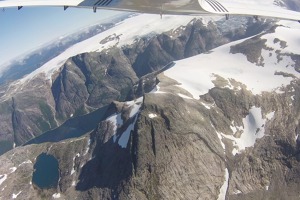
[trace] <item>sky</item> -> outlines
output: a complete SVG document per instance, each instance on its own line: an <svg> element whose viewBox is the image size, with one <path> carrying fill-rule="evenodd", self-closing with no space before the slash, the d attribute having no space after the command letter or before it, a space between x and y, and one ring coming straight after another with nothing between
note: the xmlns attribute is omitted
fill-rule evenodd
<svg viewBox="0 0 300 200"><path fill-rule="evenodd" d="M0 71L2 66L11 60L35 49L43 44L53 40L61 36L75 32L80 29L97 23L120 13L115 11L99 10L95 13L91 9L79 8L68 8L65 12L62 7L24 7L18 11L17 8L8 8L4 10L0 9Z"/></svg>

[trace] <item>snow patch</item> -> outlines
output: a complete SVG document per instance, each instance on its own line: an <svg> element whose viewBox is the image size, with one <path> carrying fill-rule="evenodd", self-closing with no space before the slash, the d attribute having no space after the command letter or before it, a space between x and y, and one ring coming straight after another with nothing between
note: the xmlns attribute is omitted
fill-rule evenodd
<svg viewBox="0 0 300 200"><path fill-rule="evenodd" d="M61 194L60 193L56 193L51 196L55 199L62 197L61 196Z"/></svg>
<svg viewBox="0 0 300 200"><path fill-rule="evenodd" d="M87 155L88 152L90 148L91 139L89 139L87 143L87 146L85 151L83 155L83 156Z"/></svg>
<svg viewBox="0 0 300 200"><path fill-rule="evenodd" d="M13 193L12 196L13 199L17 198L19 194L21 194L22 191L20 191L16 194Z"/></svg>
<svg viewBox="0 0 300 200"><path fill-rule="evenodd" d="M237 194L243 193L241 191L237 189L238 190L234 191L235 196Z"/></svg>
<svg viewBox="0 0 300 200"><path fill-rule="evenodd" d="M295 141L296 143L299 137L299 134L298 133L295 137Z"/></svg>
<svg viewBox="0 0 300 200"><path fill-rule="evenodd" d="M148 118L152 118L150 119L157 117L157 114L150 113L148 116L150 117Z"/></svg>
<svg viewBox="0 0 300 200"><path fill-rule="evenodd" d="M124 131L118 141L118 143L122 148L126 148L128 144L131 131L135 129L134 128L137 118L137 117L136 115L134 122L128 126L129 127L125 130L127 131Z"/></svg>
<svg viewBox="0 0 300 200"><path fill-rule="evenodd" d="M32 164L31 160L26 160L28 161L25 161L20 164L19 163L19 168L21 165L28 164Z"/></svg>
<svg viewBox="0 0 300 200"><path fill-rule="evenodd" d="M281 48L283 54L284 53L289 53L300 54L299 46L300 44L299 38L300 32L299 23L292 21L288 21L282 20L276 23L279 25L284 25L282 26L278 26L275 31L275 33L273 33L262 36L263 39L267 39L266 45L269 47L274 48L278 48L274 42L273 42L275 38L277 38L282 41L286 42L286 48ZM291 30L292 27L292 32Z"/></svg>
<svg viewBox="0 0 300 200"><path fill-rule="evenodd" d="M114 137L117 131L117 128L123 125L123 121L121 117L121 113L117 114L114 114L108 118L105 120L107 120L113 123L113 131L114 131L113 135ZM115 139L117 138L113 137L115 143Z"/></svg>
<svg viewBox="0 0 300 200"><path fill-rule="evenodd" d="M275 111L272 112L266 115L266 117L269 121L270 120L274 117Z"/></svg>
<svg viewBox="0 0 300 200"><path fill-rule="evenodd" d="M0 175L0 186L7 178L7 174L3 174L5 175Z"/></svg>
<svg viewBox="0 0 300 200"><path fill-rule="evenodd" d="M294 101L295 99L295 95L293 95L292 97L291 95L291 100Z"/></svg>
<svg viewBox="0 0 300 200"><path fill-rule="evenodd" d="M211 109L211 105L207 104L203 102L200 103L207 109Z"/></svg>
<svg viewBox="0 0 300 200"><path fill-rule="evenodd" d="M241 138L236 138L235 136L222 134L222 136L233 141L234 148L232 152L233 156L240 152L244 150L248 147L252 147L255 143L256 139L262 138L264 135L264 130L265 132L264 126L266 121L267 120L262 118L261 108L258 108L254 106L249 111L249 115L245 116L247 117L243 119L243 127L242 131L240 128L242 127L231 127L231 128L235 134L235 131L240 130L242 133L240 137ZM268 113L269 117L273 115Z"/></svg>
<svg viewBox="0 0 300 200"><path fill-rule="evenodd" d="M218 198L218 200L225 200L226 198L226 194L228 187L229 181L228 183L229 179L229 175L227 167L225 170L225 180L221 188L220 187L220 192Z"/></svg>
<svg viewBox="0 0 300 200"><path fill-rule="evenodd" d="M76 172L73 165L71 172L71 176L72 175Z"/></svg>
<svg viewBox="0 0 300 200"><path fill-rule="evenodd" d="M232 131L234 134L239 131L242 131L243 129L243 127L242 126L238 127L240 126L234 126L233 121L232 124L230 127Z"/></svg>
<svg viewBox="0 0 300 200"><path fill-rule="evenodd" d="M220 141L221 145L224 150L224 155L225 153L225 147L226 149L225 145L222 140L222 134L217 131L216 132L218 137Z"/></svg>
<svg viewBox="0 0 300 200"><path fill-rule="evenodd" d="M131 118L132 117L136 115L139 111L141 107L143 101L143 97L141 97L133 101L126 102L126 106L127 105L131 107L132 107L131 110L129 117Z"/></svg>
<svg viewBox="0 0 300 200"><path fill-rule="evenodd" d="M78 152L74 158L73 156L73 166L71 171L71 175L72 175L76 172L75 169L75 159L78 157L80 157L80 155Z"/></svg>
<svg viewBox="0 0 300 200"><path fill-rule="evenodd" d="M166 93L167 92L160 91L160 86L158 85L154 86L156 87L149 93L162 94Z"/></svg>
<svg viewBox="0 0 300 200"><path fill-rule="evenodd" d="M142 105L143 99L143 97L141 97L135 100L126 102L126 104L131 110L129 116L131 118L135 117L134 120L134 122L128 126L126 130L119 136L116 135L117 131L118 128L123 125L124 122L123 121L121 118L121 113L117 114L113 114L113 115L106 119L107 120L111 121L114 125L114 132L112 138L113 136L113 142L118 142L118 143L122 148L126 148L129 140L130 134L133 129L137 119L137 115L139 112Z"/></svg>
<svg viewBox="0 0 300 200"><path fill-rule="evenodd" d="M17 167L13 167L11 168L8 169L12 172L9 173L14 173L17 169Z"/></svg>
<svg viewBox="0 0 300 200"><path fill-rule="evenodd" d="M182 94L180 93L178 93L178 97L179 96L186 99L194 99L190 97Z"/></svg>

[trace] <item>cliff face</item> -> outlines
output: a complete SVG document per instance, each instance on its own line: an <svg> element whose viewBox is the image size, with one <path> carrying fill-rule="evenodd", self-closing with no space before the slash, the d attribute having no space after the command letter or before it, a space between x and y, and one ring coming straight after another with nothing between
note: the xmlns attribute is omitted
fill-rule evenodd
<svg viewBox="0 0 300 200"><path fill-rule="evenodd" d="M120 74L133 77L136 82L128 94L129 101L113 101L105 111L97 127L83 136L51 143L47 142L18 147L0 156L0 182L1 198L8 199L17 194L17 198L30 199L52 198L69 199L75 198L82 199L233 199L299 199L299 120L300 106L299 57L294 47L296 36L281 34L292 29L285 26L275 26L263 33L250 38L224 45L207 53L169 64L162 69L139 78L133 71L127 70ZM57 96L59 101L65 101L62 94L87 98L90 92L75 93L66 77L73 77L85 82L75 88L85 88L86 83L106 81L113 89L119 86L114 79L101 78L85 71L93 72L93 65L81 64L83 60L90 64L96 60L93 56L98 54L85 54L70 59L56 79L61 86ZM42 189L31 179L36 159L43 152L54 156L59 164L59 183L48 189ZM119 53L116 57L108 55L97 62L110 63L111 71L107 70L107 76L113 76L114 72L113 58L121 57L116 63L121 62L126 67L126 61L133 64L137 57L132 51L122 51L114 49L110 52ZM92 103L104 101L97 98L93 101L83 101ZM77 105L75 101L65 105ZM100 66L94 70L103 70Z"/></svg>

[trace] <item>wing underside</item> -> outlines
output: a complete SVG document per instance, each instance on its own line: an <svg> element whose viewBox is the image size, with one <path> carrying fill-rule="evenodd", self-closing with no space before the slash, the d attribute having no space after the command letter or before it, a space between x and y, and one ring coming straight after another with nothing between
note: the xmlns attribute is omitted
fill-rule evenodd
<svg viewBox="0 0 300 200"><path fill-rule="evenodd" d="M240 15L257 16L282 19L300 21L300 13L298 12L292 11L276 5L271 1L266 0L265 2L254 0L250 1L236 0L199 0L199 5L200 3L201 8L208 12L216 14Z"/></svg>
<svg viewBox="0 0 300 200"><path fill-rule="evenodd" d="M16 7L20 8L24 6L57 6L72 7L93 8L94 12L97 9L105 9L136 12L142 13L165 14L199 15L240 15L257 16L284 19L300 21L300 12L293 11L274 5L273 0L267 0L263 2L260 0L191 0L2 0L0 3L0 8L12 7Z"/></svg>

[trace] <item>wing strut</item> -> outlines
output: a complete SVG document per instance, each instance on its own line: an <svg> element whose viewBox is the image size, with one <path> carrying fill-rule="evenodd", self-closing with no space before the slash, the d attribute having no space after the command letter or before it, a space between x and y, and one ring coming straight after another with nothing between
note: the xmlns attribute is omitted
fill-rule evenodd
<svg viewBox="0 0 300 200"><path fill-rule="evenodd" d="M64 6L64 11L68 9L69 6Z"/></svg>
<svg viewBox="0 0 300 200"><path fill-rule="evenodd" d="M18 10L22 9L24 7L22 6L18 6Z"/></svg>

